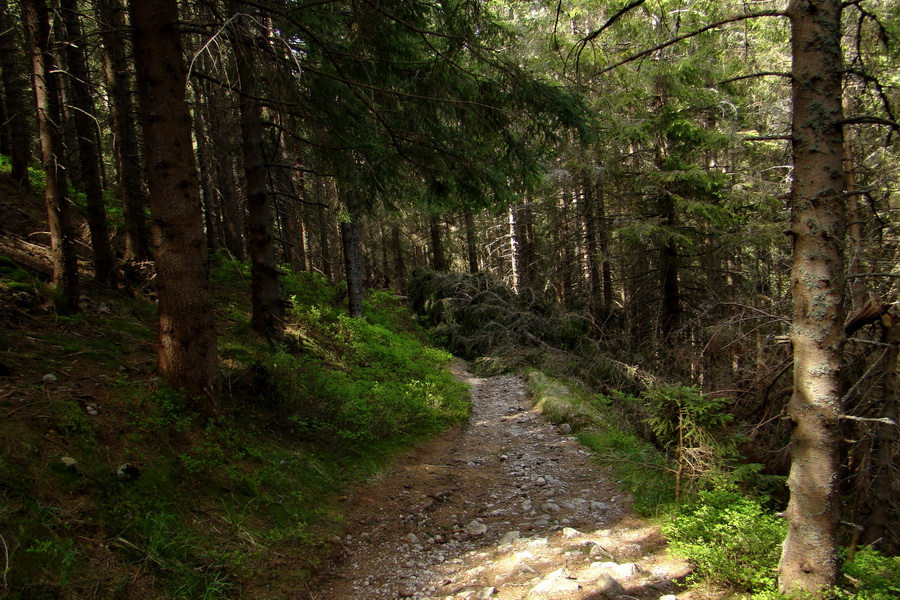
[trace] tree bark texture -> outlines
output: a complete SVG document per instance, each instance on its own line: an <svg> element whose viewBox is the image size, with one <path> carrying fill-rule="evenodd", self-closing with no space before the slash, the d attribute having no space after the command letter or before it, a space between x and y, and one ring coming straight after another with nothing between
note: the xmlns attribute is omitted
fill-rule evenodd
<svg viewBox="0 0 900 600"><path fill-rule="evenodd" d="M160 374L173 386L183 389L197 400L198 408L207 415L218 413L217 385L218 363L215 317L208 278L207 249L203 226L203 215L191 135L191 118L185 98L186 72L179 31L177 0L133 0L130 5L134 35L134 46L141 120L143 128L155 251L159 313L158 365Z"/></svg>
<svg viewBox="0 0 900 600"><path fill-rule="evenodd" d="M22 0L25 26L32 56L32 75L43 167L46 178L45 202L47 207L51 241L51 253L53 265L53 283L61 291L61 303L64 309L77 310L79 302L79 287L77 258L75 248L75 233L70 202L67 196L67 181L65 167L57 161L64 155L62 132L59 127L60 120L57 69L51 47L49 13L45 0Z"/></svg>
<svg viewBox="0 0 900 600"><path fill-rule="evenodd" d="M246 227L251 265L252 328L260 335L271 340L281 340L284 333L284 305L279 281L274 239L274 217L271 197L267 184L267 172L263 146L262 111L260 104L253 99L257 93L257 80L256 69L260 68L255 62L252 47L254 42L244 28L247 24L239 17L233 30L233 44L240 88L239 98L241 143L247 197L248 215ZM232 10L236 10L237 2L231 2Z"/></svg>
<svg viewBox="0 0 900 600"><path fill-rule="evenodd" d="M838 569L837 543L840 422L842 417L840 372L844 339L844 245L846 230L843 190L840 19L840 0L792 0L788 9L792 30L792 68L794 181L792 190L791 231L793 238L793 261L791 277L793 308L791 335L794 351L794 392L786 412L793 425L789 479L790 501L785 513L789 526L779 567L779 588L785 593L804 591L823 596L835 582Z"/></svg>
<svg viewBox="0 0 900 600"><path fill-rule="evenodd" d="M115 257L110 243L102 180L98 133L95 124L95 109L89 82L89 76L79 16L77 0L60 0L61 13L66 35L65 52L70 78L72 118L75 127L82 186L86 198L87 218L91 239L95 278L99 283L110 284L115 266Z"/></svg>
<svg viewBox="0 0 900 600"><path fill-rule="evenodd" d="M113 139L114 160L117 176L117 193L123 205L124 223L124 260L129 261L142 261L150 257L149 228L145 213L147 201L144 185L144 177L139 149L137 130L134 117L136 112L131 92L132 75L127 57L125 38L125 8L123 0L97 0L96 4L104 53L104 68L109 98L110 122Z"/></svg>
<svg viewBox="0 0 900 600"><path fill-rule="evenodd" d="M2 76L9 134L11 161L11 175L16 182L28 185L28 167L31 160L31 136L28 129L26 91L27 87L17 59L19 51L14 36L14 29L8 13L9 5L8 0L0 0L0 69Z"/></svg>

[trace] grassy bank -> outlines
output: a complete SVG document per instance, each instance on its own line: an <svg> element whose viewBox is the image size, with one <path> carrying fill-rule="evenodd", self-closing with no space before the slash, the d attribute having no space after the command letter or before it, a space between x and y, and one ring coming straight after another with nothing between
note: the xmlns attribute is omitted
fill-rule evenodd
<svg viewBox="0 0 900 600"><path fill-rule="evenodd" d="M0 382L0 585L9 599L76 598L280 598L295 594L341 528L340 497L361 480L386 467L392 454L466 416L468 409L466 391L443 368L451 355L427 345L406 309L391 294L377 293L367 299L365 320L345 318L339 289L312 274L288 275L283 283L291 304L287 343L275 349L250 332L249 274L245 265L218 257L212 262L225 393L223 414L213 421L200 417L181 394L167 386L154 375L155 307L146 294L88 288L83 313L66 316L53 313L41 280L11 260L0 274L5 374Z"/></svg>

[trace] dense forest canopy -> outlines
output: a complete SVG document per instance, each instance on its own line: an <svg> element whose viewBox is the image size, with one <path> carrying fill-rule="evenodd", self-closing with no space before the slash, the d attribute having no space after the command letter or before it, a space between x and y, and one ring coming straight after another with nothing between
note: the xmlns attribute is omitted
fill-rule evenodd
<svg viewBox="0 0 900 600"><path fill-rule="evenodd" d="M567 374L594 385L636 392L649 382L680 383L729 400L729 410L742 425L747 458L789 478L788 535L780 569L782 590L825 589L834 584L842 521L854 523L851 545L877 543L897 549L898 517L898 238L894 236L898 183L900 5L882 0L633 0L283 0L24 0L0 2L1 144L13 181L45 193L58 309L79 310L78 259L89 249L94 278L102 285L140 289L152 282L159 309L158 366L161 375L196 398L199 410L212 417L220 412L220 372L208 263L210 254L223 253L250 264L254 332L276 346L291 342L284 320L292 299L281 289L283 273L309 271L346 285L347 309L360 318L365 289L389 288L409 296L468 358L514 345L545 354L566 351L582 357Z"/></svg>

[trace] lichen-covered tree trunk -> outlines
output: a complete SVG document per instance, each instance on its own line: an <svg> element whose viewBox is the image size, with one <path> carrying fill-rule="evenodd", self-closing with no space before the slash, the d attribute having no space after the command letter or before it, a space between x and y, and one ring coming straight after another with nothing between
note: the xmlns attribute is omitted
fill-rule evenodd
<svg viewBox="0 0 900 600"><path fill-rule="evenodd" d="M25 27L32 56L32 76L43 167L46 179L45 197L51 240L51 254L53 266L53 283L61 291L61 306L69 310L77 310L79 302L79 287L77 258L75 250L75 233L67 191L67 181L65 167L58 161L64 154L62 134L59 128L60 114L58 90L57 69L51 49L49 13L45 0L22 0Z"/></svg>
<svg viewBox="0 0 900 600"><path fill-rule="evenodd" d="M835 582L838 569L837 543L840 422L842 417L840 372L844 339L844 247L846 224L843 190L840 19L840 0L791 0L788 10L792 28L793 121L792 126L794 165L791 216L793 244L792 288L793 312L791 335L794 351L794 392L786 413L793 425L791 446L790 501L785 513L789 526L779 567L779 586L785 594L804 590L822 596Z"/></svg>
<svg viewBox="0 0 900 600"><path fill-rule="evenodd" d="M160 374L171 384L188 392L195 400L199 409L207 415L218 413L217 383L218 377L218 358L214 309L208 277L208 260L198 176L192 142L190 113L185 99L186 70L178 25L179 20L177 0L132 0L130 5L134 35L134 46L141 122L144 134L157 278L159 320L158 343L158 364Z"/></svg>

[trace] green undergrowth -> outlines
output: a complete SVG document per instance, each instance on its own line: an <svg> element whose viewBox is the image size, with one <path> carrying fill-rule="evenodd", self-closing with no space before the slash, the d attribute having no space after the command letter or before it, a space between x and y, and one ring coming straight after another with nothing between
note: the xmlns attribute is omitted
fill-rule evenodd
<svg viewBox="0 0 900 600"><path fill-rule="evenodd" d="M787 527L767 493L782 480L761 475L759 467L742 463L736 449L739 437L729 430L730 419L724 408L725 399L703 396L695 388L673 385L654 385L638 396L612 391L605 394L592 394L575 384L561 381L534 369L528 372L529 389L538 410L556 424L569 423L581 443L591 449L599 462L613 471L619 485L633 496L633 510L658 522L669 543L669 550L691 562L694 570L688 581L700 596L785 600L777 591L776 570ZM845 559L840 587L832 592L835 598L881 600L900 597L900 558L884 556L872 549L863 549L851 560Z"/></svg>
<svg viewBox="0 0 900 600"><path fill-rule="evenodd" d="M634 408L625 405L635 400L630 397L617 397L618 406L611 397L600 394L591 394L574 384L566 384L539 371L529 371L528 378L530 391L539 410L552 421L571 425L580 443L590 448L601 463L612 468L621 487L633 496L635 512L648 516L669 510L675 503L675 476L666 461L665 455L640 436L628 419Z"/></svg>
<svg viewBox="0 0 900 600"><path fill-rule="evenodd" d="M153 374L154 314L153 304L108 290L87 290L85 311L65 317L36 309L9 325L28 334L3 359L14 371L0 400L0 506L0 583L9 599L76 598L194 598L292 597L341 529L340 498L366 478L384 471L395 453L467 416L467 390L447 372L448 353L430 347L408 311L392 293L372 292L366 300L366 319L346 318L339 289L314 274L286 275L283 288L291 301L286 342L275 347L249 332L249 273L246 265L216 257L212 269L224 383L223 412L217 419L202 418L182 394L159 381ZM59 380L41 379L54 372Z"/></svg>

